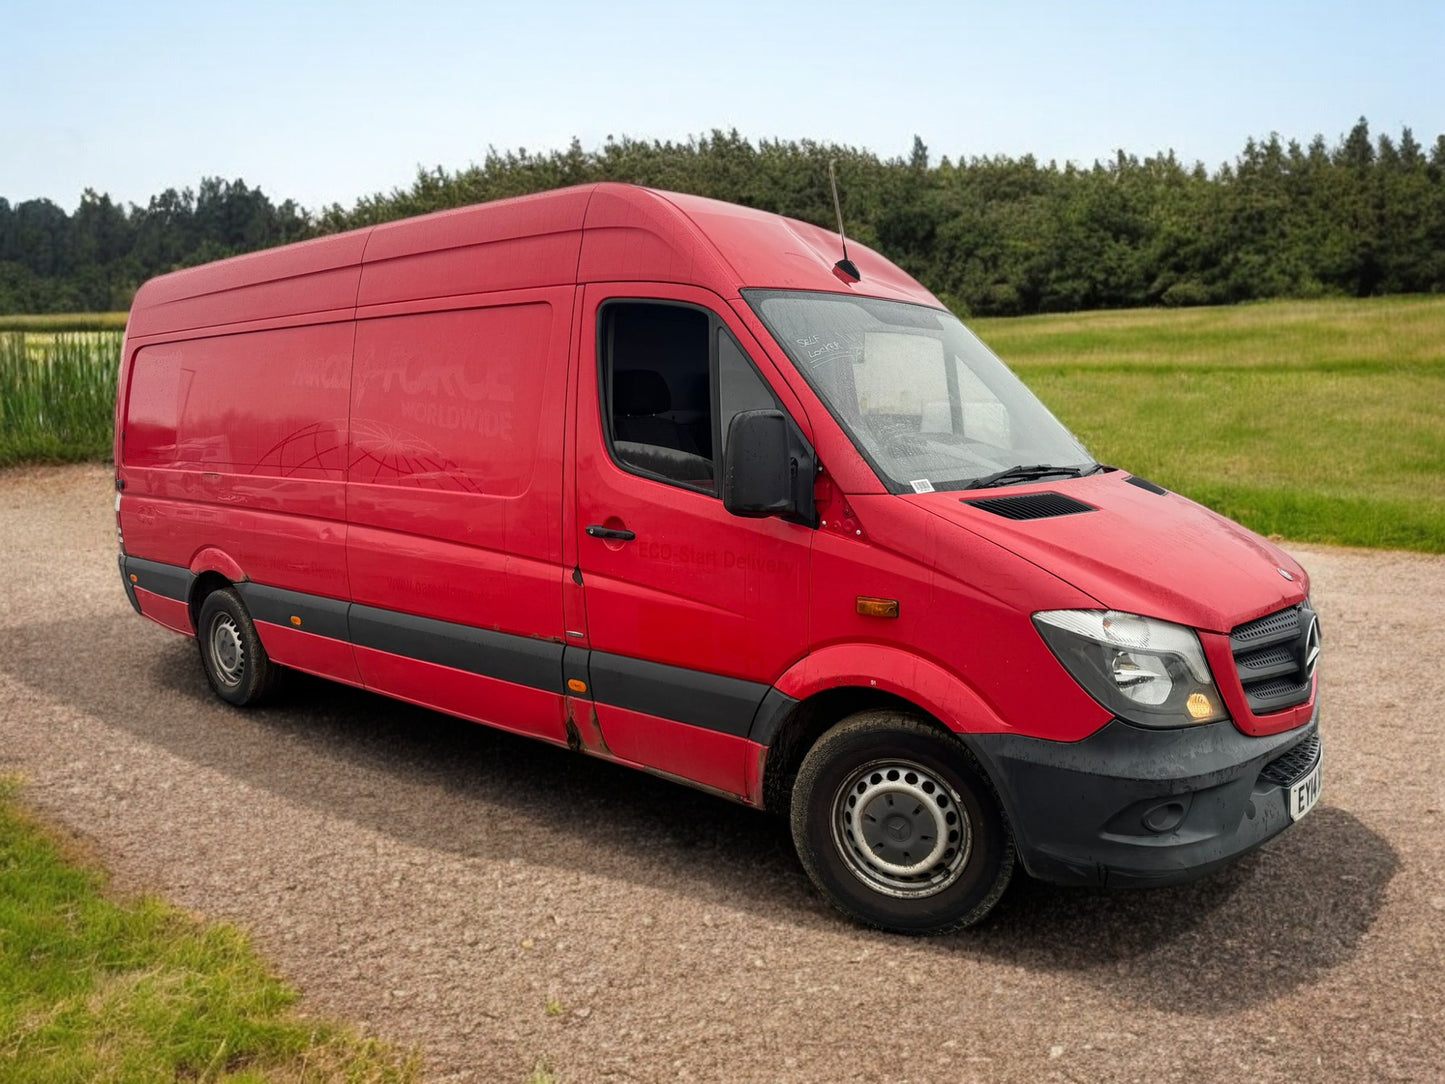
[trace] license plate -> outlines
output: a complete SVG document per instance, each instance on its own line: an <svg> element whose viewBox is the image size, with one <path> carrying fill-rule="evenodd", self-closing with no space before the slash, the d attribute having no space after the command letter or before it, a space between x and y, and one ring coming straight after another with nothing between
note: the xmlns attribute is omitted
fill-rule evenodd
<svg viewBox="0 0 1445 1084"><path fill-rule="evenodd" d="M1303 778L1289 788L1289 811L1292 821L1297 821L1307 814L1315 805L1320 797L1322 776L1322 756L1311 771Z"/></svg>

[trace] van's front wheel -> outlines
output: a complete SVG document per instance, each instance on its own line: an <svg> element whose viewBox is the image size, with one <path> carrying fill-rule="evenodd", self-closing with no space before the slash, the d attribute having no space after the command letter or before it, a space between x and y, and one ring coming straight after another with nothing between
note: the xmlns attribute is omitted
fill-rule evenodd
<svg viewBox="0 0 1445 1084"><path fill-rule="evenodd" d="M223 588L211 592L202 602L197 627L197 636L203 669L212 688L221 698L237 706L250 705L264 698L275 684L278 668L271 663L242 601L235 589Z"/></svg>
<svg viewBox="0 0 1445 1084"><path fill-rule="evenodd" d="M1007 885L1014 867L1013 842L990 785L957 741L911 716L887 710L851 716L824 735L805 757L792 793L792 833L801 861L815 883L834 906L861 922L901 934L945 933L978 922L994 907Z"/></svg>

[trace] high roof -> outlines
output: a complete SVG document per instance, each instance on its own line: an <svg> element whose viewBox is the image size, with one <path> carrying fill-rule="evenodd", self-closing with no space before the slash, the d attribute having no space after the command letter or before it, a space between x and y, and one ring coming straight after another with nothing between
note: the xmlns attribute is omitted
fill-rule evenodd
<svg viewBox="0 0 1445 1084"><path fill-rule="evenodd" d="M912 278L866 246L850 241L847 252L861 273L861 281L850 286L832 272L842 251L836 234L797 220L705 198L603 182L467 207L370 227L238 257L157 277L144 284L135 297L128 332L134 337L228 324L347 316L359 306L432 296L452 296L575 282L652 281L695 284L727 298L750 286L863 294L938 305L937 300Z"/></svg>
<svg viewBox="0 0 1445 1084"><path fill-rule="evenodd" d="M581 281L600 281L620 277L696 282L730 298L741 288L755 287L855 293L939 305L937 299L899 268L866 246L850 240L847 252L862 275L861 281L850 287L832 272L843 253L837 234L798 220L703 197L615 184L597 185L587 211ZM627 262L616 246L601 244L604 235L616 231L631 235L633 245L656 248L656 255L631 274L618 275L616 270ZM597 255L588 260L595 243Z"/></svg>

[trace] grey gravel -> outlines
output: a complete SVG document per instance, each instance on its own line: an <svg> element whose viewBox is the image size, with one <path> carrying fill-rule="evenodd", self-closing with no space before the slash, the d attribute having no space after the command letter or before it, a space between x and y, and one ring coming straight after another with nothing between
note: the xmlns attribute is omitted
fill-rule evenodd
<svg viewBox="0 0 1445 1084"><path fill-rule="evenodd" d="M101 854L123 888L154 891L200 914L244 925L315 1012L340 1016L422 1052L432 1081L524 1081L542 1064L563 1081L761 1081L1440 1080L1445 1062L1445 764L1439 719L1445 700L1445 559L1298 546L1324 623L1325 791L1319 808L1273 844L1218 875L1187 887L1126 893L1058 889L1020 879L983 929L928 941L865 932L835 917L808 887L779 821L647 776L320 681L298 679L281 705L249 713L226 708L208 692L191 643L132 614L117 577L109 470L94 466L0 471L0 771L22 773L27 801Z"/></svg>

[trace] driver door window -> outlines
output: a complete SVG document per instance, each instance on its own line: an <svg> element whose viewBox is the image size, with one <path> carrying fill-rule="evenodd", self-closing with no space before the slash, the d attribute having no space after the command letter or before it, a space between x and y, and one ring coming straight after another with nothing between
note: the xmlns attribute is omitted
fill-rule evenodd
<svg viewBox="0 0 1445 1084"><path fill-rule="evenodd" d="M609 302L599 315L601 384L605 433L613 460L625 470L651 479L714 495L718 493L722 450L731 418L740 410L778 408L780 404L730 333L708 311L681 303L630 301Z"/></svg>

